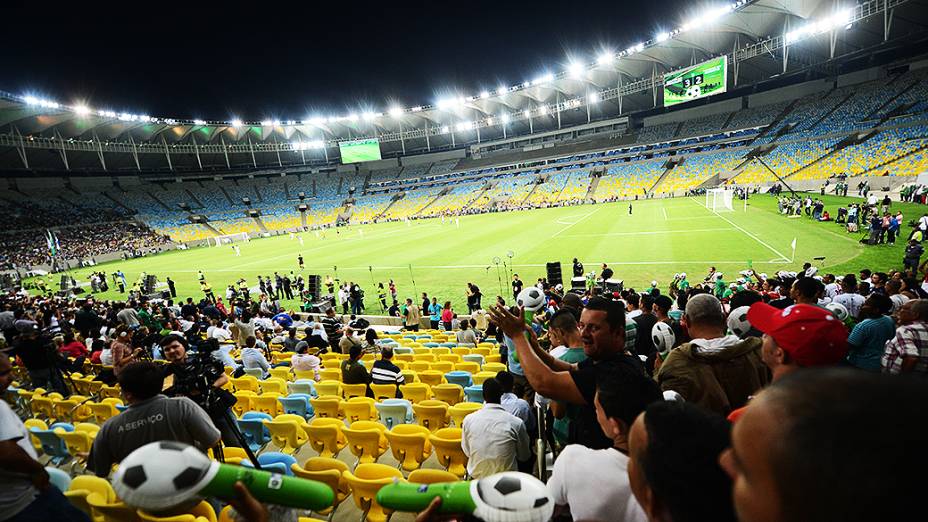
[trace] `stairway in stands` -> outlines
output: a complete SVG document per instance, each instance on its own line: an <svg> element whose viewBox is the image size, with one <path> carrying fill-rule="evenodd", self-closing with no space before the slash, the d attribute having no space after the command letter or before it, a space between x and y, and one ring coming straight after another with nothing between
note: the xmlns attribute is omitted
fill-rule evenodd
<svg viewBox="0 0 928 522"><path fill-rule="evenodd" d="M675 163L670 167L665 169L659 177L651 187L646 192L646 194L654 194L657 188L665 179L671 171L677 164Z"/></svg>
<svg viewBox="0 0 928 522"><path fill-rule="evenodd" d="M592 176L588 191L585 197L585 199L589 201L593 199L595 195L600 180L600 176Z"/></svg>
<svg viewBox="0 0 928 522"><path fill-rule="evenodd" d="M254 216L252 216L252 218L255 222L260 230L265 233L269 232L265 225L264 224L259 214Z"/></svg>

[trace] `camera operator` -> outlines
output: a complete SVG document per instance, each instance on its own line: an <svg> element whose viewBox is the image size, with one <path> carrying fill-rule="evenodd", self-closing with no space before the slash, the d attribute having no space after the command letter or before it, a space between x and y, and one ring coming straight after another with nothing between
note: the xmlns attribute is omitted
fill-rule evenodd
<svg viewBox="0 0 928 522"><path fill-rule="evenodd" d="M134 450L151 442L167 440L196 445L203 451L214 446L220 441L220 433L207 414L185 397L169 398L161 393L164 380L163 370L156 364L149 361L128 364L118 376L122 395L128 407L126 411L110 419L102 426L95 439L87 460L89 469L102 478L110 474L112 465L121 461Z"/></svg>
<svg viewBox="0 0 928 522"><path fill-rule="evenodd" d="M43 388L50 391L56 391L66 396L70 394L62 378L61 373L57 365L60 358L51 340L47 335L43 335L35 323L23 329L14 340L12 354L19 357L29 373L33 388Z"/></svg>
<svg viewBox="0 0 928 522"><path fill-rule="evenodd" d="M200 343L201 350L195 354L188 354L188 342L183 336L172 334L163 338L160 343L165 358L169 363L165 368L164 376L173 375L173 385L164 392L169 396L184 396L191 399L207 412L222 435L222 441L226 446L241 447L238 436L237 427L231 424L231 407L235 402L235 396L222 388L230 379L224 372L223 363L211 354L220 347L215 339Z"/></svg>

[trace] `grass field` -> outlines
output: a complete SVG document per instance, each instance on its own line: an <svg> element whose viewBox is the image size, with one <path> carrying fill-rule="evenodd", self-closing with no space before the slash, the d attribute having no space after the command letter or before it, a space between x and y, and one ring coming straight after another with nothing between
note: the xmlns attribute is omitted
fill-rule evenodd
<svg viewBox="0 0 928 522"><path fill-rule="evenodd" d="M109 273L121 268L131 284L141 271L175 279L179 296L201 297L196 272L202 269L217 295L224 295L224 287L243 276L251 286L257 286L257 276L297 271L297 255L302 253L307 264L303 274L337 275L340 280L358 282L365 290L369 314L379 312L374 282L396 281L400 298L417 296L416 291L452 301L456 309L465 309L465 283L474 282L483 290L485 304L500 292L500 278L504 296L508 296L509 280L501 263L498 276L494 256L509 264L508 251L512 251L511 265L524 281L531 282L545 275L545 262L562 261L564 277L569 279L572 257L579 257L588 271L599 272L601 263L607 262L627 285L639 288L656 279L664 289L675 272L684 271L701 279L711 264L725 272L728 280L751 264L760 272L771 274L782 269L798 270L802 263L824 255L824 265L830 273L856 272L859 268L885 269L900 266L905 242L890 246L865 246L858 243L859 234L851 235L834 223L817 223L805 218L789 219L776 213L775 199L769 196L752 197L746 211L737 200L734 212L713 213L703 206L704 198L683 198L635 202L630 216L626 202L461 217L459 226L434 219L411 222L368 225L326 231L324 239L313 232L302 233L304 245L286 235L240 243L241 256L236 258L230 246L174 251L146 258L102 264L97 267ZM921 215L924 207L897 203L904 213L906 222ZM826 208L835 216L838 204L855 198L825 197ZM72 272L78 281L87 281L89 268ZM122 295L112 290L98 297L119 299ZM798 241L794 261L791 245L794 238Z"/></svg>

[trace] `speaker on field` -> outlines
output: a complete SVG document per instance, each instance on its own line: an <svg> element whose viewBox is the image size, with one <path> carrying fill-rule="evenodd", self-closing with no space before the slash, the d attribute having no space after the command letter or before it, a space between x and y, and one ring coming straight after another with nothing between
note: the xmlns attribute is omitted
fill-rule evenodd
<svg viewBox="0 0 928 522"><path fill-rule="evenodd" d="M66 275L62 275L60 278L60 282L59 286L61 291L69 291L71 288L71 280L70 276Z"/></svg>
<svg viewBox="0 0 928 522"><path fill-rule="evenodd" d="M316 274L312 274L307 277L307 287L312 295L316 299L320 299L322 295L322 281L320 276Z"/></svg>
<svg viewBox="0 0 928 522"><path fill-rule="evenodd" d="M577 291L584 292L586 289L586 278L582 276L578 277L573 277L571 280L571 291Z"/></svg>
<svg viewBox="0 0 928 522"><path fill-rule="evenodd" d="M547 279L548 283L552 285L563 284L561 264L560 262L550 262L546 264L547 275Z"/></svg>
<svg viewBox="0 0 928 522"><path fill-rule="evenodd" d="M157 283L157 276L153 275L146 275L144 282L143 280L143 285L142 292L145 294L150 294L155 292L155 287Z"/></svg>

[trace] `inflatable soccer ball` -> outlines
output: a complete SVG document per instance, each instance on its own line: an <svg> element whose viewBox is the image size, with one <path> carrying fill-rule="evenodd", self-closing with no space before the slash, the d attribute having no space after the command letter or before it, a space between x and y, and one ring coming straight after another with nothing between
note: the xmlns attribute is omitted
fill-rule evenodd
<svg viewBox="0 0 928 522"><path fill-rule="evenodd" d="M686 93L685 94L687 98L695 98L700 96L701 92L701 87L698 85L692 85L686 89Z"/></svg>
<svg viewBox="0 0 928 522"><path fill-rule="evenodd" d="M825 307L833 313L837 319L843 322L849 317L849 313L846 307L839 303L832 302L825 305Z"/></svg>
<svg viewBox="0 0 928 522"><path fill-rule="evenodd" d="M520 292L517 297L517 304L526 310L534 312L540 310L545 304L545 297L543 292L539 289L535 287L528 287Z"/></svg>
<svg viewBox="0 0 928 522"><path fill-rule="evenodd" d="M625 324L625 349L633 354L636 350L637 336L637 323L626 315Z"/></svg>
<svg viewBox="0 0 928 522"><path fill-rule="evenodd" d="M671 326L665 322L659 321L652 328L651 334L654 345L658 352L666 352L673 348L676 340L675 335Z"/></svg>
<svg viewBox="0 0 928 522"><path fill-rule="evenodd" d="M533 476L518 472L502 472L482 479L473 481L470 486L471 495L477 507L473 514L480 519L488 521L529 522L542 522L550 520L553 514L554 503L547 490L546 485Z"/></svg>
<svg viewBox="0 0 928 522"><path fill-rule="evenodd" d="M196 493L218 472L219 464L210 460L207 456L192 446L172 441L162 441L148 444L135 450L123 460L113 478L112 482L117 495L128 505L150 511L161 510L181 505L188 501L197 500Z"/></svg>
<svg viewBox="0 0 928 522"><path fill-rule="evenodd" d="M727 326L732 333L742 339L751 329L751 324L748 322L747 317L749 306L743 306L733 309L727 318Z"/></svg>

